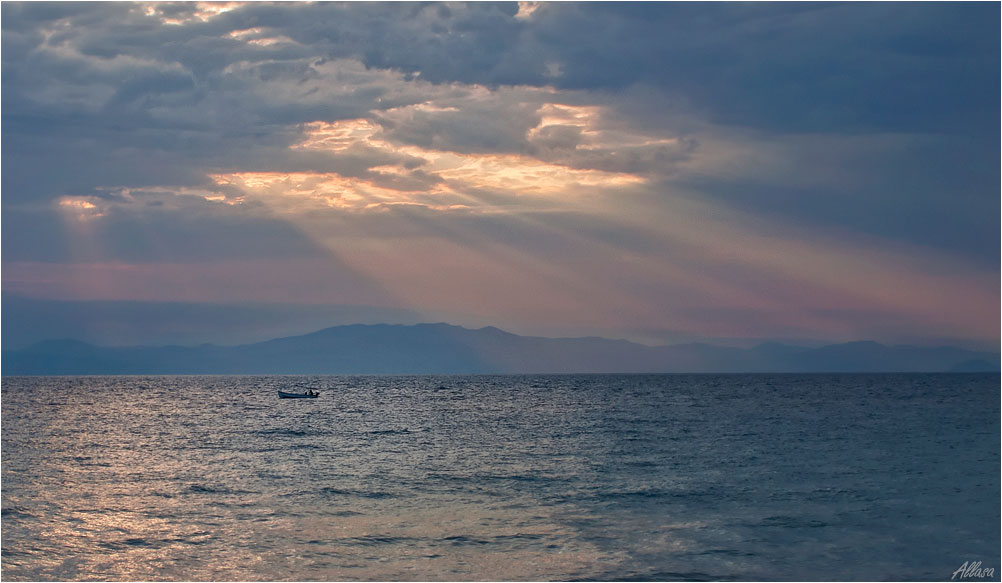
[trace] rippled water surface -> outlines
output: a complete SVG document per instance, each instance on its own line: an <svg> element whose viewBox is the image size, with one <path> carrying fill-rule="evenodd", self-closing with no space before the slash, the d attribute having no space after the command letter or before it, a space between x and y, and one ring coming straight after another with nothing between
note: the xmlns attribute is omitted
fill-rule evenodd
<svg viewBox="0 0 1002 583"><path fill-rule="evenodd" d="M4 377L2 389L2 578L9 580L491 580L656 579L945 580L967 560L1000 570L999 376L958 375L781 375L224 377ZM308 386L321 389L319 400L278 400L276 390Z"/></svg>

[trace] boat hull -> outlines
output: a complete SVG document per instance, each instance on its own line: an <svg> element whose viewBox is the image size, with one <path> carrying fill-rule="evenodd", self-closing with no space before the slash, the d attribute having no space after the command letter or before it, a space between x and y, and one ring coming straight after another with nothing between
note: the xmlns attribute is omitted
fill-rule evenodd
<svg viewBox="0 0 1002 583"><path fill-rule="evenodd" d="M316 394L311 395L300 393L290 393L282 391L278 391L279 398L297 398L301 399L306 398L316 398L320 395Z"/></svg>

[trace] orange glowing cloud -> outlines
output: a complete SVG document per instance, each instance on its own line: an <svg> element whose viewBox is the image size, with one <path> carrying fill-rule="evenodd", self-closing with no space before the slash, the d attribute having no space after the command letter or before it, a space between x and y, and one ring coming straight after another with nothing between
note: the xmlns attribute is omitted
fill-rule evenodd
<svg viewBox="0 0 1002 583"><path fill-rule="evenodd" d="M580 169L549 163L529 157L514 154L502 155L475 155L441 152L434 154L430 164L430 171L453 183L475 188L508 190L521 194L558 194L578 186L603 187L617 187L643 183L646 179L630 174L588 169Z"/></svg>
<svg viewBox="0 0 1002 583"><path fill-rule="evenodd" d="M259 27L231 31L225 36L245 42L251 45L265 47L283 43L294 43L296 42L284 35L268 36L265 30Z"/></svg>
<svg viewBox="0 0 1002 583"><path fill-rule="evenodd" d="M159 18L161 23L166 25L179 26L190 24L196 22L206 23L219 15L228 12L237 8L244 4L244 2L194 2L195 11L181 18L172 18L165 16L161 10L154 4L147 4L143 10L146 16Z"/></svg>
<svg viewBox="0 0 1002 583"><path fill-rule="evenodd" d="M304 211L303 205L294 205L290 200L298 199L316 203L307 207L317 206L335 208L350 208L364 206L374 198L378 198L379 194L362 181L350 178L346 178L334 173L321 173L244 172L225 174L214 174L209 176L217 185L234 187L267 202L283 198L285 208L299 208Z"/></svg>
<svg viewBox="0 0 1002 583"><path fill-rule="evenodd" d="M342 152L357 144L366 144L374 147L385 148L392 147L385 142L373 139L380 130L379 126L366 119L354 119L331 122L317 121L308 123L303 126L305 136L302 141L290 147L294 150L322 150L334 153Z"/></svg>
<svg viewBox="0 0 1002 583"><path fill-rule="evenodd" d="M217 185L232 187L253 196L263 197L273 202L290 198L312 201L329 208L366 209L395 204L418 204L437 210L470 209L471 200L466 192L482 189L522 196L570 195L576 187L620 187L645 183L646 179L638 175L562 165L519 154L483 154L430 149L385 140L382 126L370 119L350 119L331 122L317 121L303 125L303 139L290 147L294 150L322 151L335 156L350 151L374 151L392 159L407 159L409 164L381 164L369 167L366 177L349 177L333 172L247 172L214 174L210 176ZM425 111L448 112L455 108L419 104ZM299 207L287 201L281 205L290 210Z"/></svg>
<svg viewBox="0 0 1002 583"><path fill-rule="evenodd" d="M58 208L66 215L78 220L86 220L100 217L104 215L103 211L96 203L92 201L92 197L76 196L65 196L58 199L57 204Z"/></svg>

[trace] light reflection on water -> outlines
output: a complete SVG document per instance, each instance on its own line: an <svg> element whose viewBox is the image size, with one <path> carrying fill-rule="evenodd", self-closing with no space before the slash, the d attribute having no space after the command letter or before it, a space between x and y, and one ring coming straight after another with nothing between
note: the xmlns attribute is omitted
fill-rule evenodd
<svg viewBox="0 0 1002 583"><path fill-rule="evenodd" d="M3 380L2 576L9 580L341 580L795 579L944 579L966 559L991 562L999 546L998 530L984 526L999 518L997 375L675 376L411 377L128 377L7 378ZM301 385L324 387L318 400L277 400L276 390ZM985 412L985 422L969 423L970 408Z"/></svg>

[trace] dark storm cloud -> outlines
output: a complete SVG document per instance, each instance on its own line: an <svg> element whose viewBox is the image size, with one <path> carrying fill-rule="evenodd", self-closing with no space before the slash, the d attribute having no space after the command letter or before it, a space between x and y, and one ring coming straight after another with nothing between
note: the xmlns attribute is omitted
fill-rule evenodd
<svg viewBox="0 0 1002 583"><path fill-rule="evenodd" d="M300 46L256 47L225 36L236 28L256 23L255 14L227 19L225 14L206 22L180 26L158 25L141 7L127 4L38 6L31 4L4 4L4 157L20 170L4 173L4 196L8 200L78 194L96 186L112 184L142 185L199 183L206 168L256 166L263 160L285 157L288 145L299 136L292 124L321 119L334 119L361 115L371 109L383 90L377 86L361 87L335 97L295 92L295 86L318 76L313 66L329 52ZM254 90L267 85L292 85L288 95L276 95ZM166 14L183 18L195 5L159 7Z"/></svg>
<svg viewBox="0 0 1002 583"><path fill-rule="evenodd" d="M527 19L515 19L515 3L434 4L394 3L249 4L201 21L196 3L160 4L151 18L148 4L4 3L4 157L20 170L3 174L5 200L65 195L108 184L204 184L204 169L293 163L285 148L297 138L293 125L319 119L343 119L422 101L423 97L393 91L389 83L371 83L331 96L316 67L330 58L355 58L370 67L395 69L437 83L526 84L596 92L615 104L614 94L647 86L649 103L639 100L633 113L636 123L653 126L689 113L721 126L739 126L774 135L791 133L929 133L963 135L970 145L963 160L930 172L924 164L894 166L886 181L910 180L914 219L891 227L917 240L938 211L923 212L925 202L944 195L937 183L975 182L968 203L983 207L999 187L997 174L973 180L968 169L993 168L998 155L999 6L988 3L831 4L545 3ZM462 116L437 115L432 123L387 124L391 136L427 147L451 147L474 151L515 151L525 147L520 133L531 124L532 109L514 102L504 109L483 105L483 116L467 103ZM823 221L824 207L808 192L790 210L793 217ZM258 47L227 36L233 31L257 30L255 38L283 37L293 41ZM839 193L847 207L870 199L873 194ZM552 129L548 144L567 142L567 130ZM288 87L284 93L255 90L261 87ZM157 18L174 19L184 25L164 25ZM873 171L848 165L846 173ZM952 145L938 148L949 158Z"/></svg>
<svg viewBox="0 0 1002 583"><path fill-rule="evenodd" d="M618 89L642 82L682 96L695 110L706 112L713 121L786 131L903 131L984 130L998 120L997 93L999 82L998 26L999 6L991 3L852 3L706 4L672 3L546 3L539 8L496 60L519 59L559 62L563 74L547 80L559 87L575 89ZM471 67L462 80L503 83L494 67ZM432 68L425 75L456 79L455 72ZM529 65L523 82L536 83L544 81Z"/></svg>
<svg viewBox="0 0 1002 583"><path fill-rule="evenodd" d="M138 8L128 5L5 5L5 65L18 79L33 68L43 77L53 72L35 57L23 58L42 38L32 27L70 19L72 33L51 33L50 44L72 37L81 54L107 59L127 55L177 63L200 89L214 89L213 80L226 66L244 59L314 57L356 57L370 67L399 69L436 82L539 85L547 82L561 88L613 90L644 83L678 95L716 121L799 131L907 130L955 128L984 129L978 116L998 116L994 94L998 84L998 6L990 3L831 4L547 3L526 20L512 18L516 8L510 3L438 4L381 3L251 4L210 19L181 26L158 26ZM266 52L225 37L228 32L260 27L300 43L271 47ZM195 4L158 7L164 17L189 18ZM290 71L287 63L271 63L284 74L309 75L308 70ZM93 72L64 64L61 74L87 75ZM547 75L547 62L559 65L561 75ZM181 80L161 84L161 90Z"/></svg>
<svg viewBox="0 0 1002 583"><path fill-rule="evenodd" d="M997 4L830 4L548 3L526 20L515 19L513 3L438 4L381 3L251 4L210 19L179 26L161 26L133 5L5 5L4 58L5 100L20 110L34 99L19 99L58 78L77 89L74 104L97 99L116 116L141 115L160 103L168 107L221 105L206 100L209 92L239 90L248 80L221 75L232 64L247 60L257 81L280 76L303 80L314 74L309 63L290 61L302 58L357 58L370 67L399 69L438 83L552 84L560 88L618 90L638 84L654 86L718 123L746 125L776 131L985 131L997 126L998 51ZM294 123L347 112L299 103L269 104L247 95L234 111L213 110L223 123ZM124 56L173 66L170 70L137 71L150 63L101 69L33 51L42 39L38 29L68 19L68 26L47 31L49 45L71 40L79 54L111 61ZM256 28L296 41L262 49L225 37L230 31ZM160 16L191 19L196 4L158 5ZM115 88L112 97L100 93L102 80ZM559 75L546 74L550 63L559 66ZM69 104L48 103L46 111Z"/></svg>

